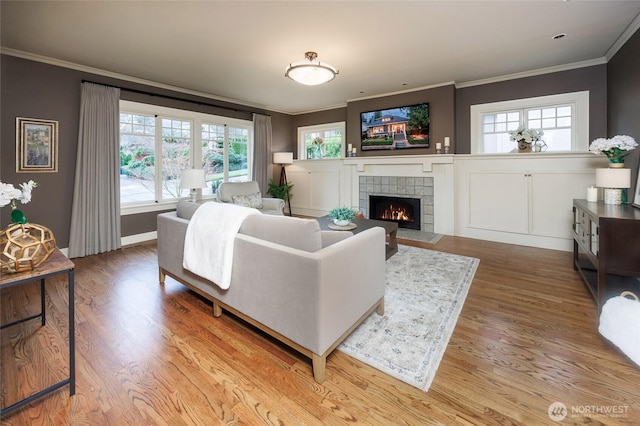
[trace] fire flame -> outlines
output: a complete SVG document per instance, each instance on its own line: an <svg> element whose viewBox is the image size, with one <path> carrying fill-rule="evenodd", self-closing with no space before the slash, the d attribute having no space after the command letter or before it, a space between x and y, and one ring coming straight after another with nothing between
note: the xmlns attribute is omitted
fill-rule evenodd
<svg viewBox="0 0 640 426"><path fill-rule="evenodd" d="M408 211L405 207L397 207L390 203L389 207L382 212L381 219L391 220L398 221L402 221L413 222L413 219Z"/></svg>

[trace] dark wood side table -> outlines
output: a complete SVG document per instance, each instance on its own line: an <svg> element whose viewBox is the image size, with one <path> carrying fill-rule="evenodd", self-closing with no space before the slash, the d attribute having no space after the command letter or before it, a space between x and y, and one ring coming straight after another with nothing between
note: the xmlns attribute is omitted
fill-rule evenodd
<svg viewBox="0 0 640 426"><path fill-rule="evenodd" d="M396 222L376 220L361 218L357 218L352 222L356 224L356 228L349 230L355 234L374 227L382 227L385 231L388 237L388 241L386 243L386 259L388 259L395 254L398 250L397 237L398 225ZM319 223L321 230L330 230L329 225L331 221L328 216L323 216L316 219Z"/></svg>
<svg viewBox="0 0 640 426"><path fill-rule="evenodd" d="M631 291L640 297L640 210L630 205L608 205L601 202L589 202L575 198L573 202L574 222L573 227L574 249L574 269L578 272L595 300L599 312L607 299L619 295L623 291Z"/></svg>
<svg viewBox="0 0 640 426"><path fill-rule="evenodd" d="M41 306L41 312L0 326L3 329L36 318L41 318L41 325L46 325L45 282L46 278L66 273L68 277L69 307L69 377L11 405L0 409L0 417L25 405L68 384L70 388L70 396L75 394L75 341L74 312L74 264L59 249L55 249L50 258L40 266L30 271L11 274L0 274L0 288L10 287L40 280Z"/></svg>

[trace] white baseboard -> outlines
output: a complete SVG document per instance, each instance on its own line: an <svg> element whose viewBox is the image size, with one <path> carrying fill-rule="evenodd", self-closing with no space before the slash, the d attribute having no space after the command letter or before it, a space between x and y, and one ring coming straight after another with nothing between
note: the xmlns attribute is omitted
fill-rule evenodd
<svg viewBox="0 0 640 426"><path fill-rule="evenodd" d="M140 243L157 239L157 231L150 232L123 237L122 237L121 241L121 245L124 246Z"/></svg>

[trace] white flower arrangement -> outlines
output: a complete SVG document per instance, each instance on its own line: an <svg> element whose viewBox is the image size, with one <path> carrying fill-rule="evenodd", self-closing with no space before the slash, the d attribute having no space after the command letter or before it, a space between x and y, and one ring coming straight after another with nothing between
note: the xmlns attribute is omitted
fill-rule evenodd
<svg viewBox="0 0 640 426"><path fill-rule="evenodd" d="M635 149L638 145L632 137L624 135L618 135L608 139L602 138L595 139L589 146L589 150L595 154L605 154L610 159L615 160L619 160L628 154L631 150Z"/></svg>
<svg viewBox="0 0 640 426"><path fill-rule="evenodd" d="M544 133L542 130L531 129L527 129L522 125L515 130L509 131L510 139L515 141L518 143L524 143L531 144L537 142L541 140Z"/></svg>
<svg viewBox="0 0 640 426"><path fill-rule="evenodd" d="M31 194L33 189L39 185L32 180L28 182L20 184L20 189L16 188L11 184L4 183L0 181L0 207L3 207L11 203L12 209L16 209L16 200L20 201L23 205L31 201Z"/></svg>

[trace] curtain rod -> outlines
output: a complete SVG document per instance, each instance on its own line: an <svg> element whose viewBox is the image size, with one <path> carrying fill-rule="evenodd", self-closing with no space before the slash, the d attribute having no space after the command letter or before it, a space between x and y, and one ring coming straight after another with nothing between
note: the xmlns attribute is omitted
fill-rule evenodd
<svg viewBox="0 0 640 426"><path fill-rule="evenodd" d="M81 83L90 83L103 86L115 88L129 92L139 94L146 95L154 97L159 97L171 100L193 103L198 105L207 106L244 113L253 114L256 112L247 110L216 105L211 103L190 100L174 96L168 95L159 94L147 91L137 89L133 89L107 84L101 83L83 79ZM270 114L260 114L263 115L270 116Z"/></svg>

